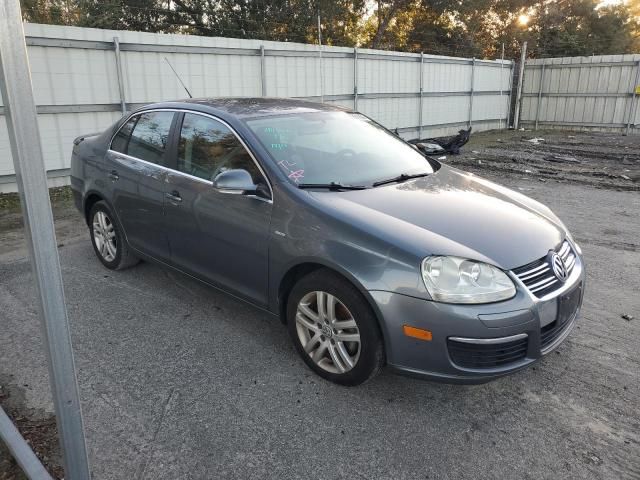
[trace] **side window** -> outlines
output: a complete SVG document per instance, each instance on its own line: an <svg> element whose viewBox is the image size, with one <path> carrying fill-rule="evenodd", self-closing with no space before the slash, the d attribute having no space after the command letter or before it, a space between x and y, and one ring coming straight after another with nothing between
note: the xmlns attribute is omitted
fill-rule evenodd
<svg viewBox="0 0 640 480"><path fill-rule="evenodd" d="M254 183L267 185L261 173L249 154L231 130L222 123L210 118L200 115L185 113L178 146L177 170L210 181L214 179L216 175L228 169L245 169L251 174Z"/></svg>
<svg viewBox="0 0 640 480"><path fill-rule="evenodd" d="M161 164L162 160L167 147L170 129L174 113L172 112L161 111L141 114L138 118L130 138L127 149L126 154L155 164Z"/></svg>
<svg viewBox="0 0 640 480"><path fill-rule="evenodd" d="M127 148L131 134L136 123L139 117L134 115L118 132L112 141L111 148L113 150L125 154L127 153Z"/></svg>

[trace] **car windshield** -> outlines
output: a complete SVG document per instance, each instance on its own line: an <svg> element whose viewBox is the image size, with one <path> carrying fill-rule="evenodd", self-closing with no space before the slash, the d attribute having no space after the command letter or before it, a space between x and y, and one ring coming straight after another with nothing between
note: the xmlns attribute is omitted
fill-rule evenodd
<svg viewBox="0 0 640 480"><path fill-rule="evenodd" d="M276 163L293 183L306 186L317 185L372 186L375 182L392 181L402 181L413 176L433 173L433 168L426 158L412 147L363 115L344 112L317 112L291 114L250 119L246 122Z"/></svg>

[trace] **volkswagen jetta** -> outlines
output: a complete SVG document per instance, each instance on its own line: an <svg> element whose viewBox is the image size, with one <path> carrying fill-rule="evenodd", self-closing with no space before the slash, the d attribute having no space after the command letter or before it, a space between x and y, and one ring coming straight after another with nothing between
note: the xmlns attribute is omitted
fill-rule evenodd
<svg viewBox="0 0 640 480"><path fill-rule="evenodd" d="M71 178L77 206L85 217L96 256L108 269L124 269L143 259L158 262L232 294L282 318L303 361L321 377L346 385L358 385L375 375L385 365L402 372L440 381L483 382L526 367L557 347L572 330L582 302L585 274L581 251L563 224L547 207L520 194L427 157L368 117L339 107L296 100L294 99L198 99L149 105L127 115L103 133L76 138L73 148Z"/></svg>

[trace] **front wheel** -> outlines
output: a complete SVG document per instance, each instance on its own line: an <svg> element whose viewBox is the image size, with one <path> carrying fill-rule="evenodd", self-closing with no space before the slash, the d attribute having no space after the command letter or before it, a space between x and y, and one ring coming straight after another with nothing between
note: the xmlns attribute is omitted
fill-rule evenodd
<svg viewBox="0 0 640 480"><path fill-rule="evenodd" d="M136 264L140 261L131 251L124 237L124 234L108 205L103 201L98 201L92 207L90 213L90 233L93 247L96 254L100 261L108 268L114 270L119 270L127 268Z"/></svg>
<svg viewBox="0 0 640 480"><path fill-rule="evenodd" d="M335 383L351 386L359 385L378 374L384 363L384 352L382 340L377 321L370 307L360 292L344 278L325 269L315 271L304 277L295 285L289 296L287 308L287 317L288 329L296 348L306 364L320 376Z"/></svg>

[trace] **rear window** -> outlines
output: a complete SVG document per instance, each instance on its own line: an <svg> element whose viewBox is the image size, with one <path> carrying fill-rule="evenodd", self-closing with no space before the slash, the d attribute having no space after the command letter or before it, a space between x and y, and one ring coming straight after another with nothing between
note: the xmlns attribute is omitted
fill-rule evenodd
<svg viewBox="0 0 640 480"><path fill-rule="evenodd" d="M139 116L133 116L118 132L114 138L111 145L111 149L118 152L125 154L127 153L127 147L131 134Z"/></svg>
<svg viewBox="0 0 640 480"><path fill-rule="evenodd" d="M161 111L159 112L149 112L134 116L125 124L114 138L112 144L111 149L148 162L156 164L161 164L167 147L170 129L174 114L174 112L169 112Z"/></svg>

